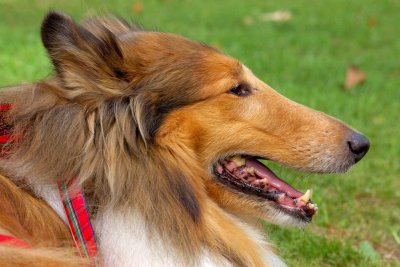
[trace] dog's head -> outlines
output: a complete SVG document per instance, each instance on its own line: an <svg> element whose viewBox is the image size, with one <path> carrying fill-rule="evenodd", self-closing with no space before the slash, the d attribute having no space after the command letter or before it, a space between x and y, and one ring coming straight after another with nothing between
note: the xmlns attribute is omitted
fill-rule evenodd
<svg viewBox="0 0 400 267"><path fill-rule="evenodd" d="M310 192L301 193L279 178L258 160L262 159L273 161L299 170L320 173L345 172L365 155L369 147L367 139L338 120L287 99L260 80L245 66L238 61L210 47L173 34L144 31L117 20L109 19L87 21L79 26L69 18L56 13L50 13L42 25L42 38L55 67L58 78L65 89L63 98L82 104L87 110L95 110L101 103L124 102L131 103L129 111L138 128L142 150L152 146L167 147L178 144L180 151L195 160L194 164L208 174L202 181L207 195L221 206L234 212L255 214L272 222L302 225L309 221L318 209L310 198ZM133 143L129 136L124 136L127 145Z"/></svg>

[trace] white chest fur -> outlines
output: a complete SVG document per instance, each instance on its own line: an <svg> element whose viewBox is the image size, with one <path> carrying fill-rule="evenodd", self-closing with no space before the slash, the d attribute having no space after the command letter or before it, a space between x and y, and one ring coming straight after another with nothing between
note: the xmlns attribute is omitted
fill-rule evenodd
<svg viewBox="0 0 400 267"><path fill-rule="evenodd" d="M180 262L180 257L174 251L167 240L162 240L153 234L151 237L144 221L139 214L119 214L113 211L109 211L99 215L93 223L98 240L102 258L106 267L117 266L123 267L134 266L183 266ZM231 266L223 258L219 259L213 259L207 255L205 250L203 258L198 260L200 266Z"/></svg>
<svg viewBox="0 0 400 267"><path fill-rule="evenodd" d="M168 241L162 240L156 236L149 236L149 232L143 219L137 214L119 214L114 211L108 211L99 215L93 223L95 230L99 242L99 246L105 266L118 266L122 267L135 266L164 266L168 267L184 266L180 258L183 256L174 252ZM199 264L196 266L207 267L232 266L224 257L212 255L205 248L202 254L198 259L192 259ZM266 266L273 267L282 267L287 266L272 251L266 251L263 255ZM241 224L241 228L251 236L259 241L260 243L265 242L260 234L256 230L245 224ZM191 257L191 255L186 255L186 257Z"/></svg>
<svg viewBox="0 0 400 267"><path fill-rule="evenodd" d="M113 210L107 210L98 214L92 222L96 236L97 245L103 262L105 267L155 266L171 267L184 266L183 261L188 259L181 259L182 255L176 254L168 240L163 240L154 235L150 236L149 231L141 215L133 212L129 213L120 213ZM49 204L67 224L67 220L59 193L57 185L53 184L34 188L36 194L46 200ZM198 259L192 259L200 267L219 267L232 266L229 262L221 256L213 255L205 248ZM251 226L238 220L236 220L242 230L256 242L261 244L265 242L263 235ZM266 251L263 254L265 265L269 267L282 267L286 266L279 257L270 251ZM191 257L191 255L186 255L186 257Z"/></svg>
<svg viewBox="0 0 400 267"><path fill-rule="evenodd" d="M42 184L33 187L33 190L37 196L38 196L45 200L53 209L66 224L68 223L68 220L61 200L59 191L58 186L55 182L54 184L48 184L42 185Z"/></svg>

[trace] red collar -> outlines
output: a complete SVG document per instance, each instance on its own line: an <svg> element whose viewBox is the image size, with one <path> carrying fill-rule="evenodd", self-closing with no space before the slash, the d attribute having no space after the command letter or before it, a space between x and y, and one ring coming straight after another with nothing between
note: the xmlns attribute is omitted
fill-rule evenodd
<svg viewBox="0 0 400 267"><path fill-rule="evenodd" d="M29 244L27 244L24 240L16 238L16 237L8 235L0 234L0 244L6 244L12 246L13 246L21 248L30 248Z"/></svg>
<svg viewBox="0 0 400 267"><path fill-rule="evenodd" d="M97 249L93 229L91 225L85 200L84 194L80 187L76 184L76 178L73 178L69 184L58 184L60 196L63 203L64 209L67 216L70 230L76 246L80 252L82 257L88 257L94 259L94 266L98 266L96 255ZM17 141L17 140L12 132L12 127L6 123L6 117L4 113L11 110L14 105L7 103L5 104L0 104L0 158L5 158L8 156L11 144ZM6 242L18 246L29 247L25 242L11 236L4 235L0 235L0 242Z"/></svg>
<svg viewBox="0 0 400 267"><path fill-rule="evenodd" d="M81 189L77 184L74 177L69 184L58 184L60 196L63 203L64 210L67 216L70 230L76 246L79 250L82 256L91 258L95 258L97 249L93 229L90 220L83 191Z"/></svg>

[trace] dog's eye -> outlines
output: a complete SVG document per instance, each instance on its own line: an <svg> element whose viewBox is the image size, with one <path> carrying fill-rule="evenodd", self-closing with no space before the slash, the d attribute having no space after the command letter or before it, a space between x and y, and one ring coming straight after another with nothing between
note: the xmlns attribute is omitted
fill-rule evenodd
<svg viewBox="0 0 400 267"><path fill-rule="evenodd" d="M241 97L250 95L251 94L251 90L249 86L250 85L244 84L239 84L241 83L237 84L229 90L229 93L233 94L237 96L241 96Z"/></svg>

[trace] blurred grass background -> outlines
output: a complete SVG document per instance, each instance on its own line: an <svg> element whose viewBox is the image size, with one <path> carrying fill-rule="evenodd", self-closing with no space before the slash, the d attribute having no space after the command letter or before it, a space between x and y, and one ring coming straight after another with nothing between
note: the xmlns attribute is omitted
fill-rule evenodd
<svg viewBox="0 0 400 267"><path fill-rule="evenodd" d="M150 29L173 32L210 44L239 59L253 70L255 74L289 98L339 118L366 134L373 145L365 158L345 175L305 175L276 166L272 167L279 175L303 191L310 187L314 189L314 199L320 208L311 225L305 229L284 229L266 224L268 234L289 266L400 266L400 162L400 129L399 125L400 107L400 0L394 0L307 0L291 0L269 1L263 0L201 1L187 0L105 1L61 0L57 1L41 0L0 0L0 87L42 79L51 74L51 67L40 41L39 31L41 20L48 10L55 9L68 13L78 20L86 16L112 13L141 24ZM366 82L347 91L342 89L347 68L356 64L366 75ZM279 10L290 12L291 18L286 21L263 21L263 15Z"/></svg>

